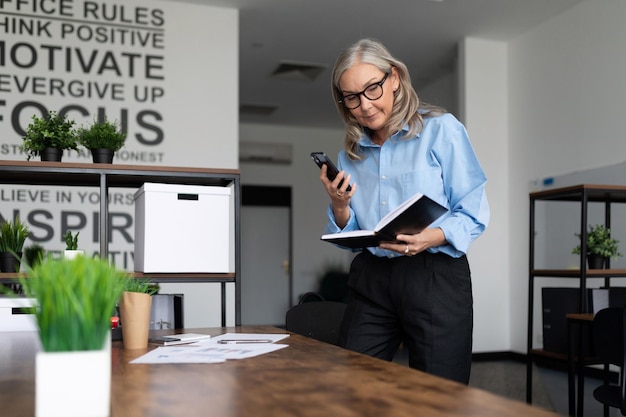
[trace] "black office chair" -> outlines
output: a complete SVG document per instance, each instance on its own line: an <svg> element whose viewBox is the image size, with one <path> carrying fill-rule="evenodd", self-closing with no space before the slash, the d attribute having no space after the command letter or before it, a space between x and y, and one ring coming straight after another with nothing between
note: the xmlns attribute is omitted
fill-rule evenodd
<svg viewBox="0 0 626 417"><path fill-rule="evenodd" d="M321 279L318 293L327 301L334 301L346 303L348 300L349 291L348 284L349 274L345 272L339 272L329 271Z"/></svg>
<svg viewBox="0 0 626 417"><path fill-rule="evenodd" d="M286 314L286 330L331 344L338 345L340 325L346 308L346 304L332 301L314 301L312 302L302 302L290 308Z"/></svg>
<svg viewBox="0 0 626 417"><path fill-rule="evenodd" d="M622 415L626 416L626 373L624 367L626 360L626 327L626 307L610 307L598 311L594 317L593 326L593 343L595 354L605 367L605 378L604 383L593 391L593 395L596 400L604 404L604 415L608 416L610 406L619 409ZM614 365L620 367L618 385L611 384L608 377L608 365Z"/></svg>
<svg viewBox="0 0 626 417"><path fill-rule="evenodd" d="M311 302L325 301L324 297L320 294L317 292L308 292L304 294L302 294L299 298L299 304L301 304Z"/></svg>

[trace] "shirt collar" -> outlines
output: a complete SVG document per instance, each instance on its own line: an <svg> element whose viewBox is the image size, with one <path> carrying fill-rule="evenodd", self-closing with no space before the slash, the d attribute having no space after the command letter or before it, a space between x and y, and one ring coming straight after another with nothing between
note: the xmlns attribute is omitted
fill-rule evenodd
<svg viewBox="0 0 626 417"><path fill-rule="evenodd" d="M371 136L368 129L365 129L363 134L359 141L359 146L364 147L381 147L372 141ZM391 136L388 140L397 141L401 139L404 135L409 129L408 125L405 125L400 131ZM419 134L416 136L419 137Z"/></svg>

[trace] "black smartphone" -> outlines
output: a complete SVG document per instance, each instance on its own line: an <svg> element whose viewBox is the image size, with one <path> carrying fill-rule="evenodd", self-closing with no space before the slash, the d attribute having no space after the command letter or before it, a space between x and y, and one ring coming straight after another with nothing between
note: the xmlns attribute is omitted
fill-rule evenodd
<svg viewBox="0 0 626 417"><path fill-rule="evenodd" d="M336 177L339 171L335 165L329 157L323 152L312 152L311 157L320 169L325 163L327 166L327 176L329 180L333 181ZM349 184L346 191L351 191L351 187ZM340 188L343 183L343 180L342 180L339 185Z"/></svg>

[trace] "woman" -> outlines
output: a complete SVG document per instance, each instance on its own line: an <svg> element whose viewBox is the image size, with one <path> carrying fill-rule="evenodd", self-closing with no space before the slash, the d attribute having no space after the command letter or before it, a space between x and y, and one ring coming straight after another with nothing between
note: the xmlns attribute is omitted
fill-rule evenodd
<svg viewBox="0 0 626 417"><path fill-rule="evenodd" d="M326 176L326 166L321 169L320 178L331 200L326 233L373 228L384 215L419 191L449 209L448 213L417 235L397 235L398 243L384 242L377 247L364 250L355 257L350 268L350 298L342 325L341 345L349 349L391 361L402 342L408 349L410 367L464 383L468 383L471 364L473 314L470 270L466 256L470 243L485 231L489 218L489 208L485 193L486 178L470 143L464 126L443 109L421 104L412 86L407 67L392 56L382 43L364 38L338 56L332 75L332 91L338 110L346 125L345 148L338 156L339 175L331 183Z"/></svg>

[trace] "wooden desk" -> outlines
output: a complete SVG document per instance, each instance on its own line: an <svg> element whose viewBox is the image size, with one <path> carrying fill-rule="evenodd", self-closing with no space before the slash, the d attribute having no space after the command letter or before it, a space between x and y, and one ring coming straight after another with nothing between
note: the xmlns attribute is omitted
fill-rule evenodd
<svg viewBox="0 0 626 417"><path fill-rule="evenodd" d="M554 413L419 372L401 365L372 358L298 335L291 335L286 341L288 348L257 357L217 364L130 365L129 361L143 354L144 350L124 350L120 341L112 344L112 417L197 416L241 417L246 416L277 417L290 416L305 417L390 416L397 417L434 416L519 417L557 417ZM0 401L3 417L26 417L34 415L34 356L39 345L34 332L0 334ZM272 327L237 327L239 328L187 329L216 335L229 331L279 333L283 331ZM59 375L59 383L63 384L63 376Z"/></svg>

